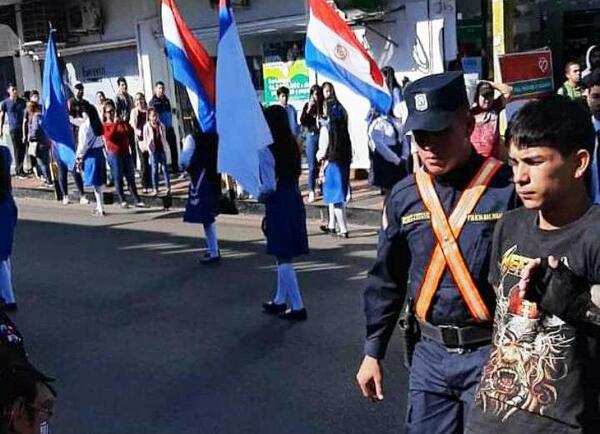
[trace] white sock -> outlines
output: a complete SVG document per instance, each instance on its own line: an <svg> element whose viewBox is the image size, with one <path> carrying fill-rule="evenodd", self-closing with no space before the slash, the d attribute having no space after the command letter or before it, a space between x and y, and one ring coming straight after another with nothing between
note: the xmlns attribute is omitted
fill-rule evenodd
<svg viewBox="0 0 600 434"><path fill-rule="evenodd" d="M335 219L334 206L333 204L329 204L328 207L328 213L329 217L328 228L332 230L336 229L335 228Z"/></svg>
<svg viewBox="0 0 600 434"><path fill-rule="evenodd" d="M13 289L12 285L11 270L10 258L8 258L4 261L0 262L0 296L4 299L5 303L15 303L15 298Z"/></svg>
<svg viewBox="0 0 600 434"><path fill-rule="evenodd" d="M281 270L282 282L281 282L285 287L290 300L290 305L293 310L299 310L304 308L302 297L300 293L299 287L295 271L291 263L283 263L285 264L280 264L278 268Z"/></svg>
<svg viewBox="0 0 600 434"><path fill-rule="evenodd" d="M104 208L102 190L102 186L97 186L99 187L94 187L94 194L96 201L96 208L100 213L104 213Z"/></svg>
<svg viewBox="0 0 600 434"><path fill-rule="evenodd" d="M286 302L286 289L284 285L284 280L283 275L282 266L281 264L277 266L277 288L275 296L273 302L277 304L282 304Z"/></svg>
<svg viewBox="0 0 600 434"><path fill-rule="evenodd" d="M346 233L348 232L344 207L343 205L340 207L335 207L334 210L334 214L338 224L340 233Z"/></svg>
<svg viewBox="0 0 600 434"><path fill-rule="evenodd" d="M216 223L214 222L210 224L203 224L204 228L206 240L207 247L210 257L216 257L219 255L219 251L217 235L216 230Z"/></svg>

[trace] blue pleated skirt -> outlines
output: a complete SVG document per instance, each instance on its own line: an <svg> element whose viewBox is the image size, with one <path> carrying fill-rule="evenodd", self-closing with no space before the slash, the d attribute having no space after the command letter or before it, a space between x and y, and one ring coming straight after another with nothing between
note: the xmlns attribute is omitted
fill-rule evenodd
<svg viewBox="0 0 600 434"><path fill-rule="evenodd" d="M86 154L83 161L83 179L85 187L96 187L104 185L106 182L106 160L103 149L99 147L89 149Z"/></svg>
<svg viewBox="0 0 600 434"><path fill-rule="evenodd" d="M191 174L191 179L188 191L188 196L183 221L189 223L211 224L216 221L216 217L219 213L219 203L220 189L219 184L215 182L207 176L202 176L203 172Z"/></svg>
<svg viewBox="0 0 600 434"><path fill-rule="evenodd" d="M281 259L289 259L309 252L305 209L301 194L297 183L287 182L278 182L276 190L266 201L266 209L263 229L267 239L267 253Z"/></svg>
<svg viewBox="0 0 600 434"><path fill-rule="evenodd" d="M15 229L17 222L18 211L14 200L12 196L8 195L0 199L0 261L4 261L11 256Z"/></svg>
<svg viewBox="0 0 600 434"><path fill-rule="evenodd" d="M332 204L345 203L348 191L349 181L349 171L345 170L336 162L328 162L324 175L323 192L324 204Z"/></svg>

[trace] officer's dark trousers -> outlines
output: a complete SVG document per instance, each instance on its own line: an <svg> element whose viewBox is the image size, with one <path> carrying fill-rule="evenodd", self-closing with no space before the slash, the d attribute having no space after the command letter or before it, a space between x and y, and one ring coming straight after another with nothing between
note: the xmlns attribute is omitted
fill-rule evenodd
<svg viewBox="0 0 600 434"><path fill-rule="evenodd" d="M462 433L468 408L472 401L479 381L481 370L489 355L490 346L483 346L463 354L449 353L442 345L426 340L422 340L417 343L414 351L409 381L409 398L406 423L406 434L445 434Z"/></svg>

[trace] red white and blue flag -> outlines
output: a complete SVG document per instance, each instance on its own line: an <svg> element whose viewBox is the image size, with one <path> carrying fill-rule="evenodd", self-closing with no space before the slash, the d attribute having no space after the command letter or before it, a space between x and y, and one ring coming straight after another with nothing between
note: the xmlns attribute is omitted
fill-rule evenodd
<svg viewBox="0 0 600 434"><path fill-rule="evenodd" d="M306 37L305 54L306 62L308 67L327 77L342 83L355 92L365 97L382 113L388 113L392 103L392 98L385 84L384 77L375 61L358 40L349 26L325 0L309 0L310 16Z"/></svg>
<svg viewBox="0 0 600 434"><path fill-rule="evenodd" d="M259 153L274 141L262 111L250 74L229 0L220 0L219 13L220 38L218 43L217 74L216 82L217 90L217 131L219 136L218 171L231 174L245 190L255 197L259 197L260 189Z"/></svg>
<svg viewBox="0 0 600 434"><path fill-rule="evenodd" d="M172 66L174 79L186 88L194 112L203 131L208 132L215 131L216 124L215 111L215 64L203 46L195 37L183 19L173 0L162 0L161 12L163 33L168 56Z"/></svg>

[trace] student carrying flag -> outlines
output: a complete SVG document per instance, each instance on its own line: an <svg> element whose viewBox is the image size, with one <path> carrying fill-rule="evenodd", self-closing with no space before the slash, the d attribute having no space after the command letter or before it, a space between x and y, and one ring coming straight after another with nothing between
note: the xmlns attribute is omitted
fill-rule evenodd
<svg viewBox="0 0 600 434"><path fill-rule="evenodd" d="M215 68L214 63L203 46L195 37L183 19L173 0L163 0L161 10L162 23L168 57L173 67L174 79L186 88L197 121L191 131L186 131L183 149L180 156L180 166L186 169L190 175L190 181L184 221L203 225L206 239L207 250L202 260L202 264L211 264L219 262L220 258L215 218L218 214L218 207L220 192L220 177L216 171L217 145L215 106Z"/></svg>

